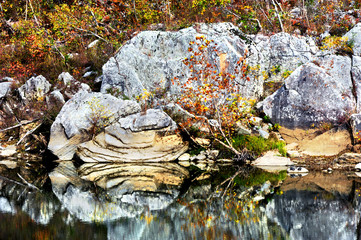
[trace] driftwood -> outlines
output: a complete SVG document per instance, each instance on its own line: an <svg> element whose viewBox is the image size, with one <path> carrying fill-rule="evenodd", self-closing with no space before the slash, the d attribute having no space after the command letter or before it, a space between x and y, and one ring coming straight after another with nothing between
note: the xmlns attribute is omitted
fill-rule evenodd
<svg viewBox="0 0 361 240"><path fill-rule="evenodd" d="M15 128L20 127L22 126L36 121L40 119L32 119L34 120L29 120L22 123L21 122L18 124L11 127L6 128L4 129L0 129L0 132L4 132Z"/></svg>
<svg viewBox="0 0 361 240"><path fill-rule="evenodd" d="M37 125L37 126L30 130L18 141L16 145L18 145L28 136L38 129L42 124L42 121L41 123Z"/></svg>
<svg viewBox="0 0 361 240"><path fill-rule="evenodd" d="M40 191L41 191L39 188L25 180L18 172L17 174L22 181L26 184L26 186L37 190Z"/></svg>

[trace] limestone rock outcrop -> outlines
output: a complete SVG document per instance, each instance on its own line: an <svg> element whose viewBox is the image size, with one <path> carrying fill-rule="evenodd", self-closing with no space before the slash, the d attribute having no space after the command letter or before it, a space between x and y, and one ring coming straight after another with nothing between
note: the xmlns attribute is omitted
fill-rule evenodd
<svg viewBox="0 0 361 240"><path fill-rule="evenodd" d="M59 159L66 160L72 159L75 152L84 162L102 162L119 161L123 162L144 161L170 161L175 159L187 150L187 145L182 141L181 137L175 134L176 125L172 119L165 113L158 109L152 109L142 112L138 103L130 100L121 100L108 94L79 92L65 104L56 119L51 128L51 132L50 141L48 147Z"/></svg>
<svg viewBox="0 0 361 240"><path fill-rule="evenodd" d="M323 122L326 123L336 124L343 123L356 106L356 101L353 92L353 85L351 77L351 59L348 57L332 55L318 57L313 61L301 66L292 73L286 80L284 85L272 95L266 98L259 106L264 112L273 122L289 128L309 128Z"/></svg>
<svg viewBox="0 0 361 240"><path fill-rule="evenodd" d="M240 83L240 91L244 97L257 98L263 95L263 81L284 81L283 72L288 71L293 71L301 64L308 62L318 50L314 41L310 38L282 33L276 34L270 37L261 35L249 36L242 33L239 28L230 23L216 23L214 24L200 24L174 32L166 31L145 31L141 32L123 46L116 55L103 66L102 84L101 91L105 93L110 89L117 90L129 97L139 96L145 88L149 91L159 88L170 94L178 94L177 87L172 85L172 79L176 78L181 82L185 82L191 75L190 68L183 63L184 59L190 57L193 51L189 51L191 41L195 41L197 37L203 36L208 40L213 41L210 46L214 46L217 52L208 53L207 63L215 65L218 72L227 72L236 76L236 80ZM243 73L237 73L235 70L241 57L246 57L246 62L249 67L249 81L241 77Z"/></svg>

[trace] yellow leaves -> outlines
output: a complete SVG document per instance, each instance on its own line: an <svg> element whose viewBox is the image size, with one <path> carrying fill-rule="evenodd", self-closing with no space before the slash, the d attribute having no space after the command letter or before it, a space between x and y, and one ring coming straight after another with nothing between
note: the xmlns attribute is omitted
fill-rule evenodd
<svg viewBox="0 0 361 240"><path fill-rule="evenodd" d="M349 41L348 37L343 37L331 36L333 37L328 37L324 39L321 47L319 48L322 50L335 50L348 52L352 53L353 51L352 46L353 48L353 41L351 40Z"/></svg>

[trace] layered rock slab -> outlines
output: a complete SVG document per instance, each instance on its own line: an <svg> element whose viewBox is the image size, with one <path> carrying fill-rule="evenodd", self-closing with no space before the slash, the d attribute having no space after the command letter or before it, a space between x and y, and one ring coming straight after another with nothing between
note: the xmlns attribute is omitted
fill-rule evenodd
<svg viewBox="0 0 361 240"><path fill-rule="evenodd" d="M175 201L179 194L183 181L189 177L189 172L184 168L174 163L141 163L107 164L91 163L83 164L77 170L71 161L60 161L59 164L49 175L52 185L52 190L62 204L70 213L83 221L88 222L98 221L100 222L113 220L121 218L131 218L139 216L145 209L150 210L160 210L166 208Z"/></svg>
<svg viewBox="0 0 361 240"><path fill-rule="evenodd" d="M80 92L67 102L57 117L51 128L51 135L48 148L62 160L71 160L75 153L85 162L104 162L119 161L123 162L142 161L171 161L175 159L187 150L187 146L177 134L175 134L176 126L175 122L165 113L161 110L151 109L141 112L139 104L133 101L117 99L109 94ZM97 117L100 119L93 119Z"/></svg>

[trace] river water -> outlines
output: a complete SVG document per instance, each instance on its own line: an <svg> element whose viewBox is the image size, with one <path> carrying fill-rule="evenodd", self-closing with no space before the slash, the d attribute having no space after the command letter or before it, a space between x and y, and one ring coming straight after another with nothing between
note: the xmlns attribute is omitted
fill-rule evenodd
<svg viewBox="0 0 361 240"><path fill-rule="evenodd" d="M72 161L58 162L53 166L45 166L40 163L23 161L16 164L0 165L0 239L188 239L360 239L361 229L360 216L361 180L354 172L335 172L331 173L311 172L305 176L288 176L285 171L271 173L260 169L230 165L204 165L199 168L195 166L184 167L176 163L132 164L80 164Z"/></svg>

